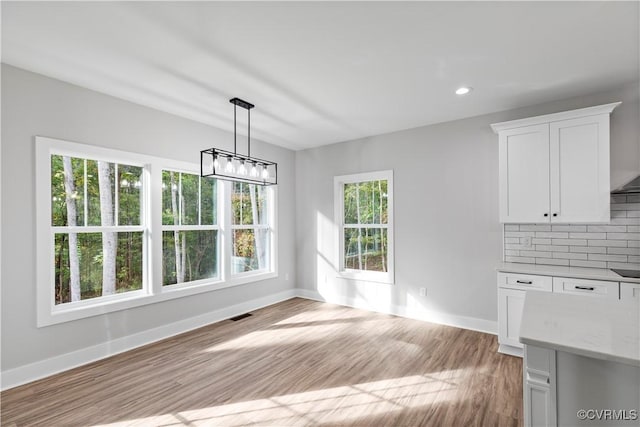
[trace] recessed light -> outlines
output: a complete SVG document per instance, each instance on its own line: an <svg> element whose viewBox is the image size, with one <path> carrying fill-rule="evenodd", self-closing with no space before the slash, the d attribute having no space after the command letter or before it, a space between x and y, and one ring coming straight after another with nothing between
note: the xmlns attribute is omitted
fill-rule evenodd
<svg viewBox="0 0 640 427"><path fill-rule="evenodd" d="M464 95L469 93L472 89L471 87L464 87L464 86L459 88L454 92L458 95Z"/></svg>

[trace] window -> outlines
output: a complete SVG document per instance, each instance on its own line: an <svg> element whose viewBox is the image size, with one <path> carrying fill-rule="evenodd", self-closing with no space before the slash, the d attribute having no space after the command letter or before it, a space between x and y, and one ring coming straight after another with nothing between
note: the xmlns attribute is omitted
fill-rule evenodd
<svg viewBox="0 0 640 427"><path fill-rule="evenodd" d="M275 188L199 177L199 165L40 137L36 137L36 156L37 288L38 326L44 326L270 278L276 277Z"/></svg>
<svg viewBox="0 0 640 427"><path fill-rule="evenodd" d="M233 182L231 195L232 207L232 223L231 227L233 244L232 267L232 273L236 274L267 269L269 265L270 232L269 227L267 194L268 188L260 185L237 182Z"/></svg>
<svg viewBox="0 0 640 427"><path fill-rule="evenodd" d="M393 234L393 175L392 170L360 174L335 177L335 194L336 222L339 226L338 247L338 262L340 275L348 278L389 283L394 282Z"/></svg>
<svg viewBox="0 0 640 427"><path fill-rule="evenodd" d="M163 286L207 279L218 279L218 267L217 180L209 178L201 178L200 175L167 170L163 170L162 181L163 279Z"/></svg>
<svg viewBox="0 0 640 427"><path fill-rule="evenodd" d="M54 300L56 305L140 290L143 282L144 225L142 221L143 174L141 166L129 165L62 155L51 155L51 232L54 244L53 258L54 272Z"/></svg>

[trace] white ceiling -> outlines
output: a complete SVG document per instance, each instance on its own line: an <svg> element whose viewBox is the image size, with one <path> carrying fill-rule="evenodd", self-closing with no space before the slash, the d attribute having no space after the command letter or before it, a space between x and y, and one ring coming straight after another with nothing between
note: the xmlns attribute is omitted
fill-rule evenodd
<svg viewBox="0 0 640 427"><path fill-rule="evenodd" d="M227 100L235 95L257 105L252 112L252 136L293 150L316 146L595 92L639 79L639 2L446 2L282 2L209 2L181 3L117 2L61 3L2 2L2 62L225 129L232 130L232 107ZM459 97L452 92L462 84L476 88L469 96Z"/></svg>

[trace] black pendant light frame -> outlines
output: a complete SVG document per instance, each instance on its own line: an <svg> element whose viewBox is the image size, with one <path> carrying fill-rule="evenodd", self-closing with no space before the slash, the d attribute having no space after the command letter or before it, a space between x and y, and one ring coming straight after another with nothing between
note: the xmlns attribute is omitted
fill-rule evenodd
<svg viewBox="0 0 640 427"><path fill-rule="evenodd" d="M240 182L244 182L262 185L277 185L277 164L278 163L250 156L250 110L256 106L239 98L233 98L229 100L234 106L234 152L215 148L204 149L200 153L200 175L203 177L214 177L219 179ZM236 112L238 106L247 110L248 118L247 147L247 155L237 153L237 117ZM238 165L240 170L235 170ZM227 166L230 162L231 167Z"/></svg>

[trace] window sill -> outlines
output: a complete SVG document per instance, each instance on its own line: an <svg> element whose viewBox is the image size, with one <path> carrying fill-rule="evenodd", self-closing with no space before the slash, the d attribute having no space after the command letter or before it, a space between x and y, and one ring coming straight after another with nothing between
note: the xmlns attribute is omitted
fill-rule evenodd
<svg viewBox="0 0 640 427"><path fill-rule="evenodd" d="M394 285L395 283L394 278L392 273L375 273L367 272L369 273L357 272L342 271L337 274L337 278L345 280L363 282L370 282L383 284Z"/></svg>
<svg viewBox="0 0 640 427"><path fill-rule="evenodd" d="M86 300L83 304L55 307L47 313L39 313L37 324L38 328L81 319L142 306L194 295L257 282L278 277L277 272L262 272L233 278L225 282L219 280L212 282L201 281L195 284L187 284L171 285L163 288L160 294L145 294L137 290L133 296L121 296L117 299L106 301L102 301L91 304Z"/></svg>

